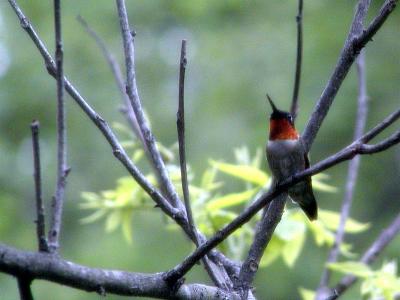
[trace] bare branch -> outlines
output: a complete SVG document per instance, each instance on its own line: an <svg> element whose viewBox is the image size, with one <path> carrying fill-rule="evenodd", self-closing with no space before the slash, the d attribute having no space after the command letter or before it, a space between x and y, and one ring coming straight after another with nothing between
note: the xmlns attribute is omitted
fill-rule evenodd
<svg viewBox="0 0 400 300"><path fill-rule="evenodd" d="M91 268L73 263L62 259L57 256L20 250L0 244L0 271L15 276L28 276L33 279L42 279L90 292L95 292L101 295L112 294L128 296L136 296L157 298L164 299L171 299L171 289L165 282L161 273L151 274L135 273L122 271ZM189 284L187 285L182 285L176 292L173 299L189 300L212 299L227 299L240 300L239 296L234 293L230 293L220 289L200 284Z"/></svg>
<svg viewBox="0 0 400 300"><path fill-rule="evenodd" d="M185 125L184 94L185 74L187 62L186 51L186 40L182 40L180 57L179 80L178 112L177 113L177 126L179 150L180 165L182 188L185 208L189 226L191 230L191 238L197 247L201 244L199 233L197 231L193 217L191 207L187 174L186 152L185 147ZM206 270L215 284L219 287L227 288L230 285L224 282L227 276L223 276L219 273L225 273L225 270L220 266L216 265L205 256L202 260Z"/></svg>
<svg viewBox="0 0 400 300"><path fill-rule="evenodd" d="M48 251L48 246L45 231L45 216L42 195L41 171L40 158L39 132L40 125L39 121L35 120L31 123L32 138L33 150L34 174L35 189L36 207L36 226L38 245L38 250L46 252Z"/></svg>
<svg viewBox="0 0 400 300"><path fill-rule="evenodd" d="M372 38L377 31L378 31L397 4L398 0L386 0L379 13L365 30L360 35L354 34L358 31L358 27L363 21L367 13L370 2L370 0L360 0L353 20L351 29L341 53L335 69L324 90L310 118L302 136L306 150L309 151L321 125L342 83L355 59L361 50Z"/></svg>
<svg viewBox="0 0 400 300"><path fill-rule="evenodd" d="M64 77L65 88L68 93L98 128L111 146L114 156L120 161L130 174L155 202L157 206L161 208L163 212L176 221L182 228L189 237L190 235L190 228L187 222L186 216L182 214L182 211L173 207L164 197L147 179L132 162L126 153L106 121L90 106L66 77ZM21 27L25 30L36 46L44 60L45 65L48 72L52 77L55 77L56 67L54 61L40 38L18 5L15 0L7 0L20 21ZM219 265L221 264L226 268L230 275L236 275L239 269L238 264L225 257L222 253L214 250L210 252L210 258ZM201 235L202 240L205 240L205 237Z"/></svg>
<svg viewBox="0 0 400 300"><path fill-rule="evenodd" d="M394 220L379 236L371 245L364 254L361 259L360 262L367 264L372 264L379 255L392 240L399 234L400 230L400 213ZM349 275L342 278L338 284L331 290L332 298L330 299L336 299L342 294L357 281L357 277Z"/></svg>
<svg viewBox="0 0 400 300"><path fill-rule="evenodd" d="M327 259L327 263L331 263L336 262L340 253L340 247L343 242L345 231L345 224L350 214L350 210L352 205L353 195L358 173L360 161L360 157L358 156L351 160L349 164L344 197L342 203L341 213L339 225L335 236L335 240ZM362 137L366 122L368 109L367 100L366 76L365 69L365 55L364 50L357 59L358 83L358 109L355 127L354 140L360 139ZM318 289L316 299L326 299L326 295L323 294L328 288L331 272L329 268L325 267L321 279L320 285Z"/></svg>
<svg viewBox="0 0 400 300"><path fill-rule="evenodd" d="M305 170L297 173L291 177L286 179L281 182L274 188L270 190L258 198L230 223L220 230L212 237L199 247L181 263L164 275L167 282L174 282L186 274L193 266L200 259L220 243L238 228L248 221L260 210L273 200L277 196L293 185L306 178L321 172L344 161L349 160L360 154L371 154L380 152L387 149L392 146L400 143L400 130L381 142L375 145L367 145L362 143L360 139L354 142L335 154Z"/></svg>
<svg viewBox="0 0 400 300"><path fill-rule="evenodd" d="M186 40L182 40L181 47L180 60L179 83L178 109L177 116L177 124L178 140L179 148L180 166L182 186L183 195L186 213L191 230L193 238L197 246L199 245L196 229L192 214L190 201L189 194L189 190L187 176L186 152L185 147L185 124L184 101L184 92L185 74L187 61L186 54Z"/></svg>
<svg viewBox="0 0 400 300"><path fill-rule="evenodd" d="M301 74L302 58L303 38L302 29L303 7L303 0L298 0L298 13L296 17L297 27L297 48L296 63L296 67L294 85L291 108L290 111L294 119L295 119L298 113L299 108L298 101L300 84Z"/></svg>
<svg viewBox="0 0 400 300"><path fill-rule="evenodd" d="M130 103L129 97L127 96L124 82L121 70L118 63L112 53L108 49L105 43L102 39L87 23L82 16L78 16L77 19L78 21L84 28L93 38L100 49L110 68L114 77L119 90L123 101L125 106L123 112L125 116L128 123L131 127L136 136L140 139L145 147L144 139L141 132L135 116Z"/></svg>
<svg viewBox="0 0 400 300"><path fill-rule="evenodd" d="M257 224L255 235L253 244L252 244L247 257L242 266L237 283L236 289L240 292L242 299L248 299L248 293L255 276L258 269L259 263L270 240L276 227L280 221L283 213L287 197L287 193L282 193L275 198L269 205L262 219Z"/></svg>
<svg viewBox="0 0 400 300"><path fill-rule="evenodd" d="M146 120L143 112L137 88L134 61L134 46L132 33L130 29L127 12L124 0L116 0L117 7L122 35L124 47L126 70L127 75L126 82L126 91L130 100L131 105L133 109L146 144L147 148L151 155L153 163L159 174L168 196L170 202L173 206L181 211L185 210L170 179L163 160L157 148L155 138L152 133Z"/></svg>
<svg viewBox="0 0 400 300"><path fill-rule="evenodd" d="M64 99L63 50L62 41L61 18L61 11L60 0L54 0L55 39L56 49L55 57L56 59L56 70L57 92L57 172L57 179L55 195L53 199L50 229L48 234L49 248L49 252L56 252L59 247L59 238L61 229L62 217L66 180L69 170L67 166L67 155L66 132L65 106Z"/></svg>
<svg viewBox="0 0 400 300"><path fill-rule="evenodd" d="M22 275L17 278L18 286L20 297L21 300L32 300L34 299L31 291L31 284L32 280L27 278L25 278L27 277Z"/></svg>

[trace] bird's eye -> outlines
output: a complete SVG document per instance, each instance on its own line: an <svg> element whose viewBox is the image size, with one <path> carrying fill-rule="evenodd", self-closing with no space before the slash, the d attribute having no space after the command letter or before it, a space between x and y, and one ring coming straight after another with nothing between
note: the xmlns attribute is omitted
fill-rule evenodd
<svg viewBox="0 0 400 300"><path fill-rule="evenodd" d="M290 123L293 123L293 118L290 114L288 117Z"/></svg>

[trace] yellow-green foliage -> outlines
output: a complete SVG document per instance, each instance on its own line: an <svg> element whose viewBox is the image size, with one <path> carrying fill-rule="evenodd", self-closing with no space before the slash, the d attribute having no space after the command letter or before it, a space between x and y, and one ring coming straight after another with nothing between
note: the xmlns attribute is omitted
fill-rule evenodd
<svg viewBox="0 0 400 300"><path fill-rule="evenodd" d="M267 189L271 181L271 176L262 169L264 162L262 152L260 148L252 158L247 147L242 147L235 150L236 163L229 163L212 160L209 161L209 166L202 175L197 183L193 180L194 176L189 168L188 174L190 195L195 223L205 235L210 236L237 217L246 205ZM286 210L259 266L265 267L281 257L287 266L292 267L299 256L303 247L307 232L311 233L318 246L331 246L334 238L334 232L339 223L339 213L319 209L319 221L309 222L302 212L298 208ZM131 224L130 220L135 212L145 209L153 212L154 203L133 179L129 177L124 177L117 180L115 188L98 193L82 192L83 203L80 208L92 210L92 214L81 221L85 223L90 223L105 217L105 232L115 231L120 226L127 242L132 242ZM234 259L243 259L252 240L258 216L234 232L219 248ZM167 166L172 180L176 187L177 191L181 191L181 186L179 166L173 164L174 156L174 151L159 144L165 156L169 157ZM313 185L316 190L327 192L336 192L335 188L323 182L328 177L322 174L313 177ZM352 233L360 232L368 228L368 224L363 224L349 218L346 227L346 231ZM143 151L133 143L126 143L132 150L134 161L138 162L143 156ZM226 193L222 191L223 182L229 182L237 183L238 189L234 192ZM341 250L345 254L350 255L350 245L344 245ZM146 175L150 182L157 187L157 182L153 175ZM178 228L176 224L168 220L167 228L172 229ZM123 125L118 124L117 128L124 132Z"/></svg>

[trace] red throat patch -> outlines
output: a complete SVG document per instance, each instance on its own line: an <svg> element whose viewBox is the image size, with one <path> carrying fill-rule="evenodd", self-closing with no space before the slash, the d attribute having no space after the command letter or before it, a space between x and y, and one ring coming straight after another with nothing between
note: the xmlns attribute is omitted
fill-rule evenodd
<svg viewBox="0 0 400 300"><path fill-rule="evenodd" d="M289 121L285 119L273 119L271 120L270 121L270 132L269 139L272 140L292 140L300 138L295 128L291 125Z"/></svg>

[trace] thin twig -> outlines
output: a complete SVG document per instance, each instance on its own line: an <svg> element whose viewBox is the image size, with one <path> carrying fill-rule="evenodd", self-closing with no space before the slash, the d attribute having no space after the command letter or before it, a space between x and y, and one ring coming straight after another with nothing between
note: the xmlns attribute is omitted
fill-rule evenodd
<svg viewBox="0 0 400 300"><path fill-rule="evenodd" d="M33 151L34 173L35 190L36 208L36 228L38 244L38 250L46 252L48 251L48 246L45 231L45 216L44 207L42 199L42 191L41 174L40 153L39 134L39 130L40 126L39 121L35 120L31 124L32 139Z"/></svg>
<svg viewBox="0 0 400 300"><path fill-rule="evenodd" d="M239 291L243 299L248 299L248 293L259 266L259 263L270 240L276 227L280 221L283 213L287 197L287 193L283 193L278 196L269 204L268 208L262 218L257 225L254 239L246 259L243 263L235 288Z"/></svg>
<svg viewBox="0 0 400 300"><path fill-rule="evenodd" d="M364 254L361 259L360 262L367 264L370 264L375 261L375 260L384 249L400 232L400 213L394 220L379 236L371 245ZM333 296L331 299L336 299L342 294L357 281L357 277L349 275L342 278L338 284L330 291Z"/></svg>
<svg viewBox="0 0 400 300"><path fill-rule="evenodd" d="M375 145L367 145L361 142L361 139L355 141L340 151L307 169L295 174L291 177L284 180L257 199L249 206L237 217L199 247L190 255L183 260L180 264L165 274L165 280L171 283L175 282L184 275L206 254L220 243L238 228L248 221L260 210L273 200L277 196L293 185L306 178L323 171L341 162L352 159L357 155L378 153L400 143L400 129L388 138Z"/></svg>
<svg viewBox="0 0 400 300"><path fill-rule="evenodd" d="M340 252L340 248L344 238L345 232L345 225L348 218L349 217L353 199L353 195L358 173L360 161L360 157L358 156L351 160L349 164L344 197L342 203L340 220L335 237L334 243L329 253L327 260L327 264L332 263L337 261ZM362 137L366 124L368 107L367 98L366 74L365 67L365 52L363 50L356 62L358 74L358 109L354 134L354 140L360 139ZM328 289L331 272L329 268L325 267L322 274L320 284L317 293L316 299L326 299L325 293Z"/></svg>
<svg viewBox="0 0 400 300"><path fill-rule="evenodd" d="M364 20L367 13L370 0L360 0L358 3L357 10L352 23L353 24L333 73L330 78L321 96L316 105L312 114L302 135L303 141L307 152L309 151L322 123L325 118L334 99L353 62L361 50L372 38L380 28L390 14L395 8L398 0L386 0L379 13L365 30L359 35L354 34L357 27L356 26Z"/></svg>
<svg viewBox="0 0 400 300"><path fill-rule="evenodd" d="M126 91L130 100L131 105L135 113L135 115L149 151L151 155L153 163L159 174L168 196L168 199L173 206L181 211L185 211L183 205L170 179L163 160L156 145L155 137L153 136L143 112L137 88L134 61L134 50L133 35L130 29L126 7L124 0L116 0L117 7L123 41L126 67Z"/></svg>
<svg viewBox="0 0 400 300"><path fill-rule="evenodd" d="M31 287L32 280L25 277L26 276L20 275L22 276L17 277L18 287L20 296L20 300L32 300L34 299L32 294Z"/></svg>
<svg viewBox="0 0 400 300"><path fill-rule="evenodd" d="M186 213L192 236L191 237L197 247L201 244L200 236L196 228L192 213L190 201L189 188L187 177L186 148L185 150L185 111L184 98L185 74L187 62L186 53L186 40L182 40L180 58L179 81L179 88L177 120L177 126L179 150L181 177L183 196ZM206 255L202 260L205 268L210 277L217 286L226 289L231 285L230 282L226 282L229 276L224 276L225 270L220 266L218 266L211 261L210 261Z"/></svg>
<svg viewBox="0 0 400 300"><path fill-rule="evenodd" d="M182 40L181 47L180 59L179 80L178 110L177 113L177 127L178 137L179 151L180 165L182 188L185 207L186 213L191 230L194 241L195 239L196 246L198 246L199 242L193 217L191 208L187 175L186 153L185 146L185 125L184 94L185 74L187 62L186 53L186 40Z"/></svg>
<svg viewBox="0 0 400 300"><path fill-rule="evenodd" d="M142 142L145 148L144 139L135 116L132 108L130 102L128 95L126 94L126 90L121 70L119 65L114 56L108 49L105 43L102 39L88 24L80 14L77 18L78 21L93 38L100 49L110 68L114 77L119 90L121 94L121 97L124 103L124 107L123 112L129 125L130 125L135 134Z"/></svg>
<svg viewBox="0 0 400 300"><path fill-rule="evenodd" d="M55 41L55 46L56 50L55 54L56 62L57 99L57 179L55 195L53 199L50 229L48 234L49 246L50 252L56 252L59 247L59 241L62 219L62 214L64 199L66 180L69 170L67 166L67 155L66 132L66 122L64 96L63 53L61 22L61 11L60 0L54 0Z"/></svg>
<svg viewBox="0 0 400 300"><path fill-rule="evenodd" d="M296 63L296 67L294 85L292 100L291 108L290 110L293 117L295 119L298 113L299 107L298 103L300 83L301 76L302 58L303 38L302 29L303 7L303 0L298 0L298 13L296 17L297 29L297 46Z"/></svg>

